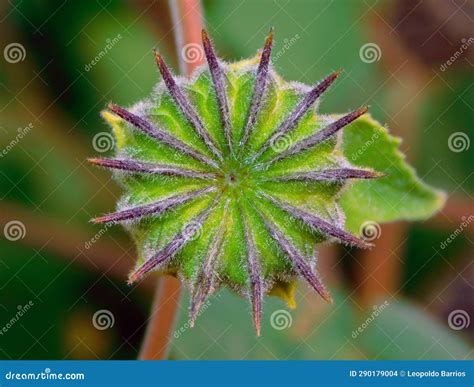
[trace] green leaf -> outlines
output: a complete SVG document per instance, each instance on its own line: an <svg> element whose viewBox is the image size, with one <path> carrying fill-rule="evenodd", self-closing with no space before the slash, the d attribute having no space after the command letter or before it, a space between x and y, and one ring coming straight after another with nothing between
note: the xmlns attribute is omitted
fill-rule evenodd
<svg viewBox="0 0 474 387"><path fill-rule="evenodd" d="M387 175L378 179L357 181L345 190L340 201L346 215L346 229L358 234L362 224L367 221L376 222L389 222L397 220L422 220L428 218L441 209L445 201L445 195L424 183L417 177L413 168L406 162L405 157L398 148L401 140L390 135L386 128L369 116L365 116L360 118L345 129L343 133L342 149L345 156L353 165L372 168Z"/></svg>

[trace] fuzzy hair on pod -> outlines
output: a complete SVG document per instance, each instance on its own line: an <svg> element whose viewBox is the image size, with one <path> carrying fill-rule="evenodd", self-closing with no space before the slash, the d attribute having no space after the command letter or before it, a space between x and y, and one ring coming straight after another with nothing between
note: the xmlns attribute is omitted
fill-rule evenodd
<svg viewBox="0 0 474 387"><path fill-rule="evenodd" d="M261 51L253 58L230 64L217 57L213 44L205 30L202 34L203 54L208 61L189 78L175 76L159 52L154 53L161 80L147 99L128 109L112 102L102 114L112 126L116 141L116 155L112 158L91 158L90 163L111 170L126 192L115 211L93 219L94 223L119 223L129 230L137 245L139 261L127 280L132 284L154 271L176 275L187 285L191 294L190 317L193 324L207 298L222 287L227 287L249 299L256 331L260 335L263 297L267 294L277 294L288 299L290 284L300 277L326 301L332 301L316 270L316 245L327 240L364 248L371 245L344 229L344 212L337 203L342 190L355 179L372 179L384 176L378 172L353 166L338 149L340 131L367 112L367 108L360 108L331 120L317 112L318 102L336 80L341 71L334 72L311 87L281 79L270 65L274 33L271 29Z"/></svg>

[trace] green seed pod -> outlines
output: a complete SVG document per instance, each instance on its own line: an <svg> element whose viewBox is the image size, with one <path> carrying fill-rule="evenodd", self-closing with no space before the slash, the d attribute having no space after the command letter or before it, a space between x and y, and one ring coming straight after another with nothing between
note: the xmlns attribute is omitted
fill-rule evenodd
<svg viewBox="0 0 474 387"><path fill-rule="evenodd" d="M316 273L316 245L326 240L336 241L359 247L368 247L369 243L345 230L345 214L339 202L342 192L355 179L369 180L383 176L384 171L352 165L341 149L341 130L366 113L366 107L341 116L322 116L316 112L316 102L336 79L339 72L331 74L313 87L283 81L271 67L272 32L268 35L262 52L252 59L229 64L218 59L207 35L203 30L203 46L208 65L200 67L190 78L174 77L160 55L156 53L156 59L162 80L149 98L128 109L111 103L103 115L112 126L116 140L116 157L112 159L90 159L92 163L111 169L127 194L118 203L118 211L93 220L100 223L121 223L129 230L137 245L139 258L135 270L130 274L129 284L139 280L152 271L177 275L191 292L190 318L193 323L207 297L224 285L250 299L256 330L259 335L263 295L268 294L278 295L292 305L295 279L301 277L325 300L330 301L331 297Z"/></svg>

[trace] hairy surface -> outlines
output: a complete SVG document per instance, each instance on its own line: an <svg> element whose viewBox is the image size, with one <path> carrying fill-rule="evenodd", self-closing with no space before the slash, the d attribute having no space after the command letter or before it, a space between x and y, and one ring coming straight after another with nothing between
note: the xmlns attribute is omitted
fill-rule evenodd
<svg viewBox="0 0 474 387"><path fill-rule="evenodd" d="M358 109L337 119L321 119L315 111L315 103L336 79L340 72L333 73L312 88L281 80L271 68L272 30L268 36L262 52L254 59L229 65L216 57L214 48L207 34L203 31L203 46L208 65L200 68L190 80L174 76L161 56L155 52L155 57L162 80L149 100L127 109L111 103L108 107L117 140L117 153L114 159L89 159L92 163L112 170L127 192L119 203L117 211L94 219L98 223L122 223L131 231L139 250L139 260L129 279L129 284L137 281L153 270L176 274L189 286L192 295L190 316L192 324L205 300L221 286L226 286L250 299L257 335L260 331L263 296L301 276L324 300L331 301L331 297L316 273L316 244L328 239L363 248L370 245L344 229L344 214L338 203L342 191L351 179L371 179L381 177L381 173L351 165L338 148L337 133L367 112L366 108Z"/></svg>

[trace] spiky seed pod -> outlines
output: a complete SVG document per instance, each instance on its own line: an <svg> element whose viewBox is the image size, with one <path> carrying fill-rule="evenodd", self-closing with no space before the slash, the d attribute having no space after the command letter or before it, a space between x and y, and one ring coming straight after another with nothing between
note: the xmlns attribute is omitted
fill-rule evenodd
<svg viewBox="0 0 474 387"><path fill-rule="evenodd" d="M376 171L353 167L343 156L337 145L337 133L366 112L366 108L358 109L337 119L323 118L316 113L315 103L337 78L339 71L332 74L311 88L298 83L287 83L276 74L270 64L273 35L271 31L260 54L254 59L228 64L218 59L207 33L203 30L202 39L208 66L201 66L190 79L174 77L161 56L155 51L155 57L162 80L151 97L128 110L110 102L104 116L112 125L116 134L117 154L116 159L90 159L94 164L115 170L115 176L124 185L127 195L118 203L118 211L95 219L97 223L120 222L129 229L138 246L139 258L136 268L130 275L128 283L133 283L154 270L178 275L191 291L190 319L193 323L204 301L221 286L226 286L250 299L256 331L259 335L263 295L273 293L288 299L295 278L300 276L325 300L330 301L331 297L316 273L316 245L328 239L360 247L369 247L366 242L344 230L344 215L338 204L338 195L350 179L371 179L382 175Z"/></svg>

